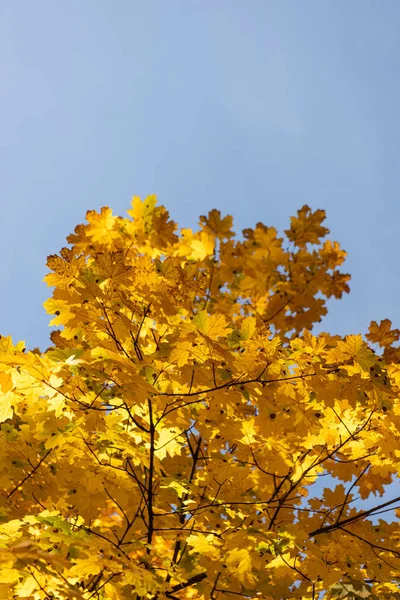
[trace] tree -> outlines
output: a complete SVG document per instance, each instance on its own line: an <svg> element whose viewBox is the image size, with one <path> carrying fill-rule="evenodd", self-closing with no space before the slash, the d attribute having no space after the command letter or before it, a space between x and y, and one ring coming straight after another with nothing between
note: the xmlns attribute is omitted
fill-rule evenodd
<svg viewBox="0 0 400 600"><path fill-rule="evenodd" d="M400 332L387 320L371 324L366 341L360 336L311 335L310 328L326 314L326 300L349 291L348 276L338 270L346 255L337 242L321 241L330 231L323 226L325 211L303 207L285 232L286 242L275 229L259 223L235 241L231 219L214 210L200 218L199 232L184 229L178 234L166 210L151 196L143 201L134 197L128 219L114 216L109 208L87 212L87 225L78 225L59 255L48 256L46 283L55 289L44 307L53 317L52 345L45 352L25 350L23 341L14 346L10 338L0 339L0 544L0 598L107 600L220 600L243 598L274 600L337 598L400 598L400 526L385 515L400 506L400 498L377 500L375 508L365 511L358 509L356 499L379 495L398 473L400 452L400 351L396 345Z"/></svg>

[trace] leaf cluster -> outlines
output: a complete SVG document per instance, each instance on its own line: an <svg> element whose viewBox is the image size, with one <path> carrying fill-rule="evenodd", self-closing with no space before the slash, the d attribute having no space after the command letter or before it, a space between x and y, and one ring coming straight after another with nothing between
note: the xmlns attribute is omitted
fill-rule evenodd
<svg viewBox="0 0 400 600"><path fill-rule="evenodd" d="M11 338L0 339L0 597L8 598L103 600L223 600L237 597L270 600L369 598L399 598L399 523L385 517L400 507L400 499L379 499L373 509L361 511L356 500L382 494L398 474L400 450L399 351L396 345L400 335L388 320L372 323L366 339L356 334L343 338L325 333L314 336L310 330L327 313L326 301L349 291L349 276L340 270L346 255L337 242L326 241L325 212L303 207L280 238L276 229L259 223L236 239L231 218L215 210L200 218L199 230L179 229L152 195L143 201L134 197L127 218L114 216L109 208L88 212L86 224L78 225L59 254L48 257L46 282L54 290L44 306L52 318L51 346L45 351L26 352L23 342L13 346Z"/></svg>

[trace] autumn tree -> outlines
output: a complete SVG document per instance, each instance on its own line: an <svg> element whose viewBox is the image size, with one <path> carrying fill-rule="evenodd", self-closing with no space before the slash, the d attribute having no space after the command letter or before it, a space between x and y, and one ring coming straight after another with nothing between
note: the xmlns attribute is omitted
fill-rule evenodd
<svg viewBox="0 0 400 600"><path fill-rule="evenodd" d="M400 599L400 528L395 518L400 499L381 498L385 487L398 475L400 455L400 352L396 345L400 333L389 321L373 322L366 336L313 335L310 330L326 313L326 299L347 293L349 276L338 270L346 255L337 242L323 241L329 231L323 224L326 213L303 206L281 238L274 228L259 223L237 240L232 230L232 218L215 210L200 218L199 230L178 229L152 195L143 201L134 197L128 218L115 217L109 208L88 212L86 225L78 225L59 255L49 256L46 282L54 291L44 307L53 317L52 345L44 352L25 350L23 341L14 346L10 338L0 339L0 598L102 600L232 600L236 598L274 600L347 598ZM362 511L356 501L377 495L375 508Z"/></svg>

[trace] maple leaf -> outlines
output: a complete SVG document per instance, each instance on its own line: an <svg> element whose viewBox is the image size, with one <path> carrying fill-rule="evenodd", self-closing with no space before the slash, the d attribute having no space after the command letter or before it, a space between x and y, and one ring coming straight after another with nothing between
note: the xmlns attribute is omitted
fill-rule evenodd
<svg viewBox="0 0 400 600"><path fill-rule="evenodd" d="M10 390L5 393L2 392L1 385L0 387L0 423L5 421L8 419L12 418L13 414L13 404L15 401L15 396Z"/></svg>
<svg viewBox="0 0 400 600"><path fill-rule="evenodd" d="M232 232L233 221L232 217L229 215L221 219L221 214L219 210L214 209L209 212L207 217L202 215L200 218L200 225L206 230L210 232L216 236L220 240L229 239L235 236L233 230Z"/></svg>
<svg viewBox="0 0 400 600"><path fill-rule="evenodd" d="M177 245L176 252L178 256L182 256L190 260L203 260L207 257L213 255L215 247L215 242L214 237L207 232L202 231L194 235L191 229L182 229L181 234L181 243Z"/></svg>
<svg viewBox="0 0 400 600"><path fill-rule="evenodd" d="M240 336L242 340L247 340L252 338L256 331L256 320L254 317L250 316L243 320L240 329Z"/></svg>
<svg viewBox="0 0 400 600"><path fill-rule="evenodd" d="M132 209L128 210L127 213L132 216L136 223L141 225L145 227L151 225L152 221L153 214L157 203L157 199L155 195L150 195L143 201L137 196L133 197L132 202Z"/></svg>
<svg viewBox="0 0 400 600"><path fill-rule="evenodd" d="M157 445L155 449L155 453L158 458L162 460L164 458L168 455L173 456L180 453L182 448L181 442L179 441L179 437L183 434L180 430L176 428L165 428L157 431L158 435Z"/></svg>
<svg viewBox="0 0 400 600"><path fill-rule="evenodd" d="M72 577L85 578L91 575L95 575L101 572L103 567L99 556L94 556L86 558L80 558L78 562L71 568L69 572Z"/></svg>
<svg viewBox="0 0 400 600"><path fill-rule="evenodd" d="M319 210L312 212L311 208L305 205L298 212L298 217L291 217L291 228L285 232L289 240L291 241L301 248L305 247L307 243L315 244L319 243L320 239L329 233L329 229L320 225L325 219L325 211Z"/></svg>
<svg viewBox="0 0 400 600"><path fill-rule="evenodd" d="M100 214L93 210L87 212L86 217L89 224L87 231L88 237L92 239L93 242L110 243L120 235L115 231L116 217L112 215L112 211L107 206L101 209Z"/></svg>
<svg viewBox="0 0 400 600"><path fill-rule="evenodd" d="M369 332L365 337L373 343L378 343L381 347L385 347L390 346L395 342L399 340L400 336L400 329L391 330L391 321L388 319L383 319L378 326L377 321L372 321L369 328Z"/></svg>
<svg viewBox="0 0 400 600"><path fill-rule="evenodd" d="M326 356L326 360L333 363L335 362L344 363L350 360L360 367L360 371L369 372L370 368L376 363L376 359L373 353L363 340L361 334L357 335L351 335L347 336L345 341L339 341L336 347L328 352Z"/></svg>
<svg viewBox="0 0 400 600"><path fill-rule="evenodd" d="M256 579L252 573L252 561L250 552L247 549L244 548L240 549L235 549L228 552L226 559L226 563L230 569L232 573L236 575L240 582L244 584L255 584Z"/></svg>
<svg viewBox="0 0 400 600"><path fill-rule="evenodd" d="M228 324L226 317L222 314L218 314L208 315L207 310L202 310L194 317L192 322L200 332L211 339L216 340L220 337L226 337L227 334L231 329Z"/></svg>
<svg viewBox="0 0 400 600"><path fill-rule="evenodd" d="M192 534L187 537L187 545L191 548L190 552L203 555L209 558L215 559L219 558L220 554L220 550L219 549L220 543L214 535L210 534L206 535L202 534Z"/></svg>

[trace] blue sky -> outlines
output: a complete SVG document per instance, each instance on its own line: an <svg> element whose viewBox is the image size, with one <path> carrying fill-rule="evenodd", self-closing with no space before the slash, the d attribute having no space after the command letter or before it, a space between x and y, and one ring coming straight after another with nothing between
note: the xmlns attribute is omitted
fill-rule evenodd
<svg viewBox="0 0 400 600"><path fill-rule="evenodd" d="M83 221L86 210L108 205L119 215L129 207L131 196L155 192L181 226L195 226L198 216L215 207L233 215L238 230L263 222L284 229L295 211L305 203L326 210L331 234L349 253L346 269L352 274L352 293L343 300L333 302L322 328L340 334L366 332L370 321L388 318L400 326L398 248L399 199L400 5L397 0L271 1L199 1L71 0L67 2L2 0L0 4L1 118L0 154L1 224L0 247L0 333L26 340L29 348L48 346L48 319L41 305L50 292L43 282L46 256L59 250L76 224Z"/></svg>

